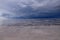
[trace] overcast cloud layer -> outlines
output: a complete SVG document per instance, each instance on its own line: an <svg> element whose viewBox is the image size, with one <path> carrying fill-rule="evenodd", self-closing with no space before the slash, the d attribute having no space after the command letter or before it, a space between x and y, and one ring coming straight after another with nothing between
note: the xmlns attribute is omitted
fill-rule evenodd
<svg viewBox="0 0 60 40"><path fill-rule="evenodd" d="M35 18L48 17L60 17L60 11L59 13L60 9L60 0L0 0L0 18Z"/></svg>

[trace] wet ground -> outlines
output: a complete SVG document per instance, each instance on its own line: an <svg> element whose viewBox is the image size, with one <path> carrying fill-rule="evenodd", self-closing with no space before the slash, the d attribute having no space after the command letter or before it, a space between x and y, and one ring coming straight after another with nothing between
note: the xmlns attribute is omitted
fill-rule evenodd
<svg viewBox="0 0 60 40"><path fill-rule="evenodd" d="M0 21L0 40L60 40L60 19L23 19L15 20L17 19L9 20L11 19L7 20L4 20Z"/></svg>

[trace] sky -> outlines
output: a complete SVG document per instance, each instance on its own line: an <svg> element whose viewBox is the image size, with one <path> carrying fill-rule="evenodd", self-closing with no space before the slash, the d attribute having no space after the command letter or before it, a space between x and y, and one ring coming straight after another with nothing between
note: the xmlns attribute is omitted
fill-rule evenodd
<svg viewBox="0 0 60 40"><path fill-rule="evenodd" d="M0 18L3 18L1 19L6 18L8 19L9 17L10 19L15 18L19 19L22 18L60 18L60 0L0 0Z"/></svg>

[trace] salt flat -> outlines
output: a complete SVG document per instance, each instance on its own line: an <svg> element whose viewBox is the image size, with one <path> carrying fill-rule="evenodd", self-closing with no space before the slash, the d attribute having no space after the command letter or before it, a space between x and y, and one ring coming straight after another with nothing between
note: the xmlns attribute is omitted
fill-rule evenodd
<svg viewBox="0 0 60 40"><path fill-rule="evenodd" d="M39 20L35 19L28 19L20 20L22 19L18 20L4 20L0 23L1 25L0 26L0 40L60 40L60 21L59 23L60 20L58 19L49 20L43 19L44 20L37 19ZM1 23L2 23L3 24L1 24Z"/></svg>

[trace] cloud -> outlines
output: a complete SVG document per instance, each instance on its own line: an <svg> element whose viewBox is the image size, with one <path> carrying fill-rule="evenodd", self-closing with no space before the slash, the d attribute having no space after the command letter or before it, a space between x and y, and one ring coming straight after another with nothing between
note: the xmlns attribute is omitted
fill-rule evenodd
<svg viewBox="0 0 60 40"><path fill-rule="evenodd" d="M16 18L14 17L19 18L17 17L21 18L25 18L23 17L27 18L32 17L30 18L35 17L39 17L37 18L41 17L45 17L48 16L46 17L51 16L55 16L56 15L55 11L59 11L58 10L60 7L59 8L58 7L59 6L60 6L60 1L60 0L0 0L0 17L11 18ZM59 13L58 12L58 14L59 14Z"/></svg>

